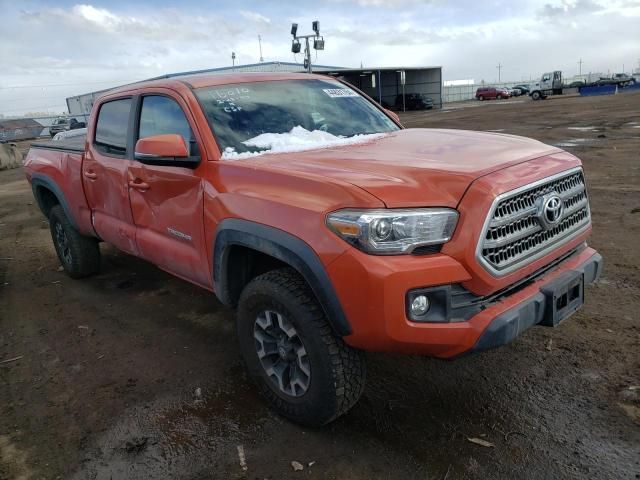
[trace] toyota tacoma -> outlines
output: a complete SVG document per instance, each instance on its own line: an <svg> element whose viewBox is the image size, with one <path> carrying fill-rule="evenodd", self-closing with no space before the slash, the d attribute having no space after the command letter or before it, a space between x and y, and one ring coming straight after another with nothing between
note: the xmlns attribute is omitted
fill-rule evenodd
<svg viewBox="0 0 640 480"><path fill-rule="evenodd" d="M348 84L321 75L256 73L175 77L138 83L112 90L95 101L83 143L66 141L34 143L23 166L37 203L48 220L57 256L67 274L74 279L97 273L100 267L100 242L106 242L131 255L138 256L179 277L213 292L222 303L235 308L239 347L259 390L278 413L304 425L324 425L350 409L362 394L365 377L364 351L399 352L449 359L507 344L533 325L556 326L583 305L586 285L596 280L602 269L602 257L586 243L591 230L591 215L581 160L562 150L531 139L502 134L440 129L404 129L396 116Z"/></svg>

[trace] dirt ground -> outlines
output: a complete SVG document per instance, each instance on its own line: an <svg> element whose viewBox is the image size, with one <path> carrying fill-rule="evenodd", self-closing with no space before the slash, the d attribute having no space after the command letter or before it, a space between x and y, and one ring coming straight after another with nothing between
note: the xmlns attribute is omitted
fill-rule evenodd
<svg viewBox="0 0 640 480"><path fill-rule="evenodd" d="M233 314L218 303L212 294L168 275L146 263L103 245L104 271L94 278L75 282L60 272L46 224L19 169L0 173L0 479L136 479L141 478L307 479L439 479L548 478L639 479L640 473L640 93L596 98L555 98L539 102L527 100L474 103L438 111L402 115L408 127L438 127L503 131L566 147L584 160L595 230L591 242L606 258L605 274L598 284L587 289L585 308L556 329L535 327L504 348L448 362L425 358L375 354L368 355L368 384L362 400L349 414L321 430L303 429L282 419L264 407L245 375L234 337ZM494 444L491 448L469 442L474 436ZM292 460L304 464L304 471L292 471Z"/></svg>

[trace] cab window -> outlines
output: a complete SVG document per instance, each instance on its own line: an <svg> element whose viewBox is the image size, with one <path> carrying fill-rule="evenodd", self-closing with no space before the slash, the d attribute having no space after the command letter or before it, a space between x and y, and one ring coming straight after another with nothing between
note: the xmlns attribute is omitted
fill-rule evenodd
<svg viewBox="0 0 640 480"><path fill-rule="evenodd" d="M96 125L95 142L96 147L104 153L119 156L125 156L127 152L127 135L131 102L131 98L126 98L107 102L101 105Z"/></svg>
<svg viewBox="0 0 640 480"><path fill-rule="evenodd" d="M190 151L190 155L196 155L194 151L195 145L194 137L190 126L182 109L176 101L168 97L151 95L143 97L140 115L139 130L138 140L144 138L157 135L170 134L176 134L181 135Z"/></svg>

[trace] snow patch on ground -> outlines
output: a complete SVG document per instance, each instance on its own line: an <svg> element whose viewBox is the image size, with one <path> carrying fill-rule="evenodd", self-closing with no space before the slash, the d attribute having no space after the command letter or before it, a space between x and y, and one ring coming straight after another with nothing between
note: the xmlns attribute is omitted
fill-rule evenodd
<svg viewBox="0 0 640 480"><path fill-rule="evenodd" d="M356 135L351 137L336 136L328 132L318 130L310 131L301 126L297 126L285 133L264 133L241 143L248 146L265 149L264 151L258 152L245 152L239 153L232 147L228 147L223 151L222 159L227 160L237 160L252 157L269 153L281 153L296 152L314 149L327 148L336 146L351 145L363 143L385 136L385 133Z"/></svg>

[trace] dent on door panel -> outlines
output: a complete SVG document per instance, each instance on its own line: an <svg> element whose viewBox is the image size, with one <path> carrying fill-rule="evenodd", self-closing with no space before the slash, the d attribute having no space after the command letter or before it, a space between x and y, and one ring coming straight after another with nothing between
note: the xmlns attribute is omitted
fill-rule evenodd
<svg viewBox="0 0 640 480"><path fill-rule="evenodd" d="M92 210L94 229L103 240L126 252L137 255L138 251L136 247L135 233L129 200L129 191L126 179L129 160L102 156L99 162L94 159L88 154L83 163L83 181L87 198Z"/></svg>
<svg viewBox="0 0 640 480"><path fill-rule="evenodd" d="M129 175L130 182L141 178L149 187L146 191L130 188L131 207L136 228L136 240L141 256L164 269L184 278L204 286L211 287L210 270L205 254L203 227L203 190L200 177L196 176L193 171L185 168L148 166L139 164L130 168Z"/></svg>

